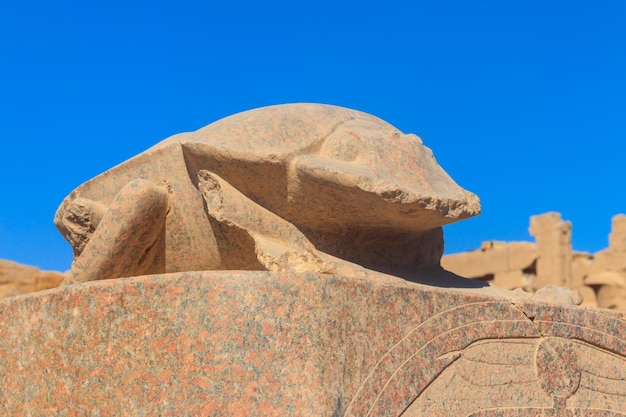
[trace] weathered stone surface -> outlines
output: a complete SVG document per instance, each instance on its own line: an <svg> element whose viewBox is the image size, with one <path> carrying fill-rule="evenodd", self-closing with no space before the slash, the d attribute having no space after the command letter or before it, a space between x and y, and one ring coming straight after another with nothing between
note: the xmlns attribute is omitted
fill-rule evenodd
<svg viewBox="0 0 626 417"><path fill-rule="evenodd" d="M564 305L544 304L531 300L512 300L483 294L471 287L465 290L420 285L397 279L384 282L320 274L300 273L206 271L98 281L0 300L0 416L36 415L57 416L85 415L318 416L497 416L550 415L618 416L626 414L626 321L622 313Z"/></svg>
<svg viewBox="0 0 626 417"><path fill-rule="evenodd" d="M350 262L377 269L431 267L439 264L443 249L442 225L478 214L481 206L477 197L459 187L437 164L431 152L417 136L404 134L382 120L357 111L325 105L296 104L261 108L229 117L194 132L174 136L80 186L65 199L55 216L55 224L73 246L76 260L66 283L149 273L223 269L285 270L335 273L354 266Z"/></svg>
<svg viewBox="0 0 626 417"><path fill-rule="evenodd" d="M492 281L490 281L492 284L502 288L512 289L512 290L520 288L524 289L528 287L526 278L526 274L521 270L509 270L511 271L500 272L495 274Z"/></svg>
<svg viewBox="0 0 626 417"><path fill-rule="evenodd" d="M457 273L462 270L462 276L475 278L488 277L492 279L500 278L500 282L496 285L509 289L520 288L523 270L531 268L536 261L537 257L536 245L529 242L486 242L476 252L453 254L442 257L441 264L443 268ZM512 280L512 275L519 279Z"/></svg>
<svg viewBox="0 0 626 417"><path fill-rule="evenodd" d="M9 297L43 290L56 287L62 282L65 277L63 273L52 271L42 271L37 267L25 265L6 260L0 260L0 298Z"/></svg>

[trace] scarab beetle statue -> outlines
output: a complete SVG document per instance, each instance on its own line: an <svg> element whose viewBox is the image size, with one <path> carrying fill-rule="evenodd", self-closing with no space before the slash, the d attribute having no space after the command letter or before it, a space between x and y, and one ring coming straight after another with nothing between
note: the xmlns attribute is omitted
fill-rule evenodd
<svg viewBox="0 0 626 417"><path fill-rule="evenodd" d="M402 133L388 123L365 113L339 107L314 104L289 104L256 109L225 118L196 131L173 136L78 187L62 202L55 216L56 226L73 247L75 260L65 283L169 272L224 269L336 273L341 271L392 270L397 267L418 269L438 264L443 250L442 225L478 214L481 206L477 197L459 187L441 168L418 136Z"/></svg>

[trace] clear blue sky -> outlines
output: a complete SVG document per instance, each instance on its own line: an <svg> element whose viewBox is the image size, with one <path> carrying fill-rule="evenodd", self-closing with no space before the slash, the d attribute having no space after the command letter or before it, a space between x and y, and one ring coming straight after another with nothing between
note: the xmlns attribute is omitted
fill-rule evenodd
<svg viewBox="0 0 626 417"><path fill-rule="evenodd" d="M606 247L612 215L626 212L626 7L624 0L588 1L327 1L56 1L26 1L3 2L0 8L0 178L2 189L0 212L0 257L61 271L70 267L71 250L51 222L58 204L77 185L174 133L194 130L230 114L261 106L290 102L321 102L349 107L377 115L401 129L421 136L444 168L462 186L480 195L484 210L480 216L445 228L447 253L477 248L483 240L528 240L528 216L555 210L574 223L574 249L594 252Z"/></svg>

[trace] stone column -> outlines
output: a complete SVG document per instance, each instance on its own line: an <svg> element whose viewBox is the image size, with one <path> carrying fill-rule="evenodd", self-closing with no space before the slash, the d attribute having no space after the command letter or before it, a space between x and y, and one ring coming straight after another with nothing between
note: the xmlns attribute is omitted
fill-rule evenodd
<svg viewBox="0 0 626 417"><path fill-rule="evenodd" d="M626 254L626 215L622 214L617 214L612 219L612 230L609 236L609 246L612 251L618 252Z"/></svg>
<svg viewBox="0 0 626 417"><path fill-rule="evenodd" d="M585 284L594 287L597 292L597 299L598 307L614 309L626 309L626 215L620 214L612 217L612 228L609 238L609 247L606 249L595 254L591 264L589 274L585 279Z"/></svg>
<svg viewBox="0 0 626 417"><path fill-rule="evenodd" d="M572 259L571 236L571 222L566 222L561 219L560 213L551 212L536 216L531 216L529 231L531 235L535 237L538 253L537 268L537 277L532 287L535 291L550 284L570 287L572 275L571 269Z"/></svg>

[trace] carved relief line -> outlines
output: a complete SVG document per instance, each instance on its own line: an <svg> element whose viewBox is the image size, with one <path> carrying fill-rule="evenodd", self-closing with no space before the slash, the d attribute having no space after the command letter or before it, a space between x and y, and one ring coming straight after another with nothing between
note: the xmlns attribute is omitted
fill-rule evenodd
<svg viewBox="0 0 626 417"><path fill-rule="evenodd" d="M541 409L551 416L579 416L588 415L585 410L606 409L622 412L626 411L626 358L600 349L581 341L557 337L548 337L537 339L519 339L512 343L506 340L478 341L466 348L459 359L451 365L439 376L403 411L407 416L428 415L427 410L433 411L433 405L438 411L433 415L467 415L472 412L495 409L500 410L499 416L526 416L530 409L542 415ZM461 377L465 384L454 383L451 390L450 383L456 377ZM480 390L473 390L477 386L481 386ZM447 414L442 414L442 410L447 410ZM443 401L447 406L439 405ZM524 393L518 397L517 392Z"/></svg>
<svg viewBox="0 0 626 417"><path fill-rule="evenodd" d="M542 387L547 394L555 400L555 407L560 408L561 415L570 415L574 416L591 415L601 416L610 415L622 415L611 412L607 414L592 407L582 409L578 403L574 401L572 410L581 411L574 414L566 410L566 399L575 394L580 386L589 392L582 397L602 392L613 397L612 402L613 408L621 411L626 397L626 362L625 355L611 352L605 345L614 342L616 338L596 337L604 333L600 330L566 323L558 323L561 330L566 329L564 333L565 337L553 336L542 338L537 347L534 365ZM525 414L529 409L524 408L505 413L487 414L483 415L505 416L544 415L542 414ZM571 335L581 337L595 338L594 342L600 346L582 340L567 338ZM549 357L538 354L542 346ZM467 349L463 353L464 359L472 349ZM602 360L599 360L599 354L603 354ZM519 362L519 358L514 358L514 362ZM420 396L416 395L412 402ZM592 415L586 411L591 409ZM555 415L549 412L545 415ZM569 316L564 315L565 320Z"/></svg>
<svg viewBox="0 0 626 417"><path fill-rule="evenodd" d="M610 351L620 355L626 355L626 340L614 336L622 333L626 331L626 326L622 329L618 329L613 335L605 332L602 330L576 324L541 320L535 320L535 324L543 336L552 336L580 340L602 349Z"/></svg>
<svg viewBox="0 0 626 417"><path fill-rule="evenodd" d="M488 387L516 384L536 383L537 379L534 364L533 357L537 347L537 339L491 339L477 341L464 350L457 366L457 374L467 383L475 386ZM479 372L486 376L485 378L476 378Z"/></svg>
<svg viewBox="0 0 626 417"><path fill-rule="evenodd" d="M392 358L402 343L411 340L410 336L418 330L424 330L428 327L434 327L437 316L434 316L422 325L417 327L384 355L361 386L347 410L346 415L368 415L373 413L375 408L385 408L393 405L381 400L384 394L392 385L392 379L397 377L400 372L408 373L408 361L398 366L398 361L396 359L393 374L389 369L392 364L387 364L386 369L381 369L386 362L393 362ZM404 400L396 398L394 408L410 404L437 375L454 360L454 358L446 363L436 364L443 367L435 372L424 372L424 370L432 369L435 365L425 354L425 344L418 342L419 348L413 351L412 357L414 363L412 367L415 371L413 378L418 377L423 380L421 383L422 387L415 387L414 391L407 391L405 387L398 387L405 395ZM623 343L620 339L599 337L603 332L593 328L565 323L557 323L562 331L543 332L546 334L555 334L553 336L578 334L580 340L590 339L591 345L623 355L624 349L620 347ZM506 328L495 335L495 339L502 338L521 337L510 333L510 328ZM452 312L462 311L465 306L441 312L438 316L448 316ZM480 333L481 337L467 342L466 346L477 340L489 338L486 333ZM539 337L534 326L530 337ZM598 316L600 322L603 317L602 312L591 313ZM503 313L500 311L494 311L496 316ZM621 319L618 323L613 322L612 324L622 325ZM530 324L530 321L521 320L525 324ZM572 319L564 314L563 319ZM427 343L431 343L435 338L430 338ZM543 322L535 320L536 325ZM419 354L423 355L419 358L414 357ZM566 332L564 328L570 328ZM581 334L581 330L587 330ZM381 403L379 407L377 407L377 403Z"/></svg>
<svg viewBox="0 0 626 417"><path fill-rule="evenodd" d="M476 340L470 335L479 334L481 339L500 336L504 334L508 337L540 337L533 325L519 310L512 308L510 303L498 301L496 302L482 302L463 305L446 310L430 318L413 329L401 340L385 353L371 371L357 391L347 410L346 415L365 415L370 413L393 378L401 367L427 349L429 354L422 355L421 359L429 363L420 374L424 380L422 390L431 381L450 363L459 355L448 356L445 361L442 356L456 350L462 349ZM471 317L497 317L497 320L477 321ZM463 341L453 349L445 344L459 340ZM435 340L443 349L436 350L427 348L435 346ZM482 326L486 332L472 332ZM460 337L453 337L456 333ZM474 310L480 310L479 314ZM516 327L513 323L518 323Z"/></svg>
<svg viewBox="0 0 626 417"><path fill-rule="evenodd" d="M503 303L499 302L478 302L455 307L448 309L433 316L413 328L399 341L388 350L371 370L357 391L352 401L348 407L348 411L357 398L372 392L377 392L383 387L368 386L371 385L377 385L376 382L385 381L390 377L391 371L396 369L399 364L393 362L393 357L399 357L398 361L414 352L416 348L418 348L426 344L443 331L453 328L454 324L459 325L459 323L472 322L465 318L476 316L477 310L486 308L488 314L490 310L495 310L492 305L499 305ZM516 317L520 317L517 311L512 311ZM401 353L408 348L409 351Z"/></svg>
<svg viewBox="0 0 626 417"><path fill-rule="evenodd" d="M572 340L571 343L575 344L578 350L577 357L581 371L580 386L595 392L600 392L611 395L626 396L626 357L605 350L584 341ZM602 360L597 359L602 355Z"/></svg>
<svg viewBox="0 0 626 417"><path fill-rule="evenodd" d="M486 409L471 413L466 417L551 417L555 416L553 408L539 408L535 407L517 408L502 408L496 408ZM600 409L596 408L592 409L575 409L560 410L558 415L564 417L626 417L626 414L610 410Z"/></svg>
<svg viewBox="0 0 626 417"><path fill-rule="evenodd" d="M608 332L612 334L622 334L626 327L626 320L619 318L614 315L610 316L603 310L590 310L584 311L589 314L574 314L570 308L556 307L546 309L544 304L525 304L520 306L527 316L533 318L535 322L544 322L567 323L593 329L604 332Z"/></svg>
<svg viewBox="0 0 626 417"><path fill-rule="evenodd" d="M492 339L497 339L506 334L506 338L536 338L537 335L515 325L516 323L524 325L529 323L524 321L502 320L493 321L477 322L447 332L416 351L399 366L394 373L386 382L383 389L379 393L367 415L382 415L387 410L394 410L394 415L398 415L418 397L442 371L460 357L464 349L477 340ZM399 392L405 392L404 398L397 397ZM454 352L454 357L444 354ZM438 360L443 356L448 360ZM474 334L481 337L473 338Z"/></svg>
<svg viewBox="0 0 626 417"><path fill-rule="evenodd" d="M501 302L478 302L450 308L431 317L414 327L385 353L371 370L357 391L348 409L352 406L352 404L359 396L362 391L371 391L367 389L368 381L377 380L381 380L380 375L376 378L375 373L380 373L390 366L394 368L398 365L388 364L395 356L403 357L410 354L411 352L397 354L393 352L402 352L402 349L414 349L427 343L434 338L444 330L452 329L454 324L458 324L467 321L466 317L472 317L480 307L486 307L490 311L492 303L500 306ZM449 319L454 311L457 316L454 321Z"/></svg>

